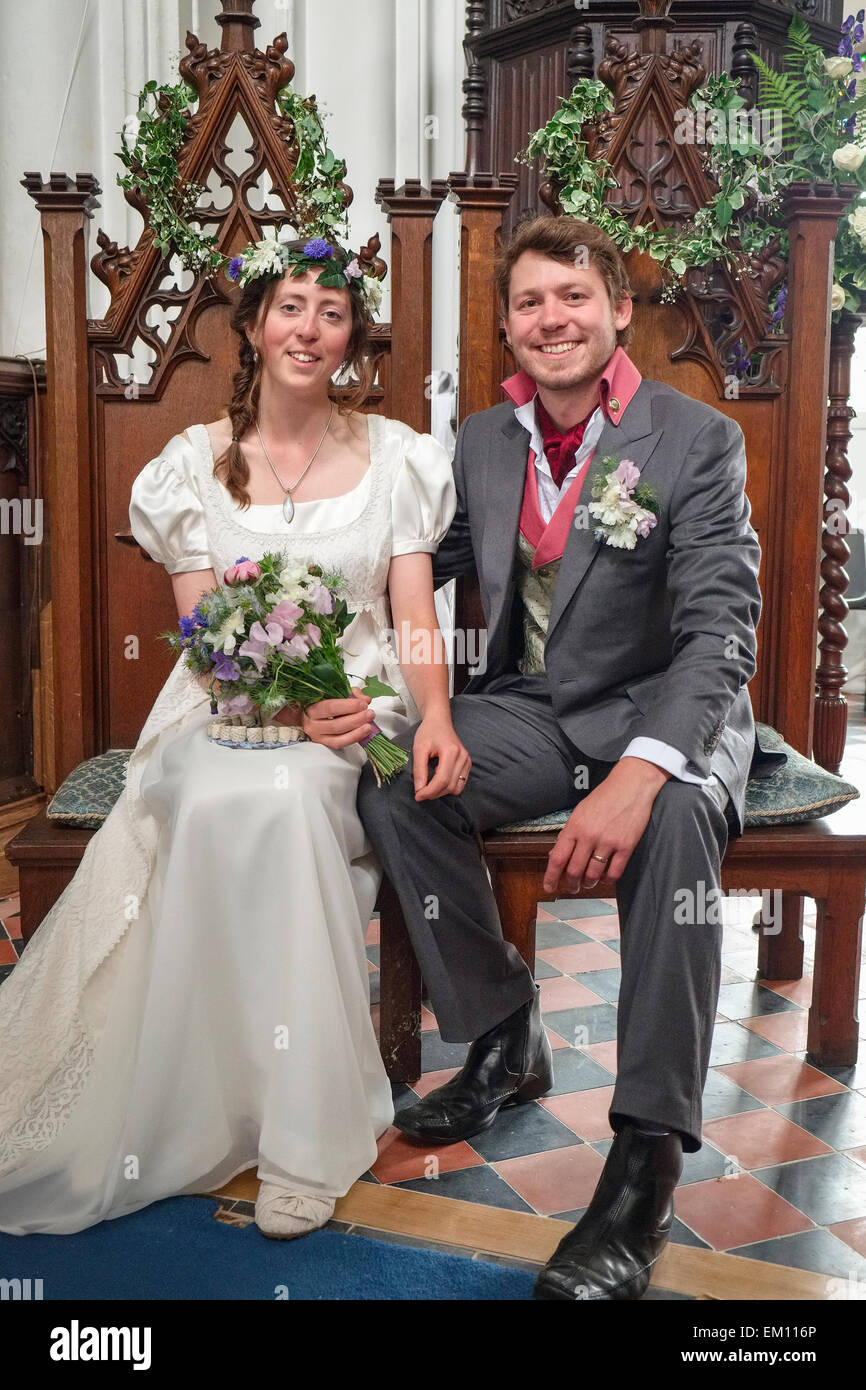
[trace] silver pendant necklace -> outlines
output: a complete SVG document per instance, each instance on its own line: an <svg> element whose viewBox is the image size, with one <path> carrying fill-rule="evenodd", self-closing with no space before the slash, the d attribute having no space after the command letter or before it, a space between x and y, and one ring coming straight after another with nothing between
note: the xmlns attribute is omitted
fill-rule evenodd
<svg viewBox="0 0 866 1390"><path fill-rule="evenodd" d="M279 484L286 494L282 507L284 517L287 523L291 523L295 513L295 508L291 494L298 487L314 461L322 446L331 424L334 408L333 402L331 405L328 421L320 440L311 458L301 474L291 486L285 485L276 470L265 445L257 421L255 426L259 441L266 459Z"/></svg>

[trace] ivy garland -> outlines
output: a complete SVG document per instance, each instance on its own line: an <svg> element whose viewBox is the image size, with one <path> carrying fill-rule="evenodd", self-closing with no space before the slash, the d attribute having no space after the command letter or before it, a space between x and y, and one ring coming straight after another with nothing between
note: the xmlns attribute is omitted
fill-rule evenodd
<svg viewBox="0 0 866 1390"><path fill-rule="evenodd" d="M843 26L838 58L826 59L800 14L793 15L785 55L786 74L776 73L753 54L760 81L760 100L764 107L781 113L781 138L777 145L756 135L749 113L735 83L725 74L710 78L691 98L683 114L683 142L709 112L713 119L704 140L703 164L718 187L711 200L678 229L632 224L608 200L608 190L620 187L607 160L589 157L586 132L599 129L615 103L609 89L597 79L581 79L545 126L534 133L518 160L529 165L542 158L544 177L555 183L564 212L602 227L624 253L636 248L659 262L662 273L661 301L675 301L687 269L721 261L741 272L751 258L777 237L785 260L790 248L779 208L783 187L795 180L853 181L866 189L866 95L856 96L856 74L863 60L852 53L852 17ZM866 210L861 206L843 220L836 246L835 309L866 310ZM779 324L784 313L784 287L774 298L773 325ZM853 34L855 43L863 38L862 11Z"/></svg>
<svg viewBox="0 0 866 1390"><path fill-rule="evenodd" d="M183 80L174 85L158 85L154 80L147 83L139 95L136 117L121 130L120 160L128 172L117 176L117 183L126 190L137 192L147 204L154 243L164 256L175 252L186 269L210 276L231 262L219 251L216 237L201 232L199 222L207 220L206 210L195 211L206 187L180 177L178 159L196 98L195 88ZM279 113L291 120L298 154L292 182L296 197L295 225L299 237L311 239L318 237L336 239L338 227L345 236L348 232L345 190L339 186L348 169L328 146L324 128L314 97L303 98L289 88L277 95Z"/></svg>

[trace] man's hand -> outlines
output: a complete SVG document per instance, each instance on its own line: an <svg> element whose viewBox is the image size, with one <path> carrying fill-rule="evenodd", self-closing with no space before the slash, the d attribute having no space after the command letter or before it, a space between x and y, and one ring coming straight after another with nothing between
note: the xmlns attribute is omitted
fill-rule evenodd
<svg viewBox="0 0 866 1390"><path fill-rule="evenodd" d="M330 748L339 749L361 740L370 733L370 727L374 720L374 714L370 707L371 697L366 695L358 688L352 687L354 698L322 700L308 706L303 715L303 730L311 740Z"/></svg>
<svg viewBox="0 0 866 1390"><path fill-rule="evenodd" d="M655 798L670 774L646 760L629 756L620 760L602 782L580 802L559 834L556 845L550 853L543 883L545 891L555 894L564 872L566 890L573 892L594 887L600 878L614 882L620 878L633 851L647 826Z"/></svg>
<svg viewBox="0 0 866 1390"><path fill-rule="evenodd" d="M416 801L435 799L448 794L459 795L465 787L472 764L470 756L454 730L450 716L447 712L424 717L416 730L413 745L413 772ZM429 780L429 761L432 757L438 760L434 776Z"/></svg>

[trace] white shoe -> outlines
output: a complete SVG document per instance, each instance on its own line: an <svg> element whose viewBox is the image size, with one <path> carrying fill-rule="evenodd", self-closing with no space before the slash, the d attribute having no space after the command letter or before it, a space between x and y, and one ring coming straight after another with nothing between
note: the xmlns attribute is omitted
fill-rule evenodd
<svg viewBox="0 0 866 1390"><path fill-rule="evenodd" d="M326 1225L332 1216L335 1208L335 1199L315 1197L307 1194L294 1192L289 1188L261 1181L255 1208L255 1220L261 1232L268 1237L291 1239L311 1232Z"/></svg>

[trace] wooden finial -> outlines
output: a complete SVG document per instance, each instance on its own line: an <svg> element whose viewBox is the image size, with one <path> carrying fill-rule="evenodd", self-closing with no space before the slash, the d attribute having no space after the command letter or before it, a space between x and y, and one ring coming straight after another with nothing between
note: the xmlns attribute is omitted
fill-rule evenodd
<svg viewBox="0 0 866 1390"><path fill-rule="evenodd" d="M260 26L260 21L252 12L254 0L223 0L223 11L216 16L216 22L223 29L221 48L221 52L254 52L253 30Z"/></svg>

